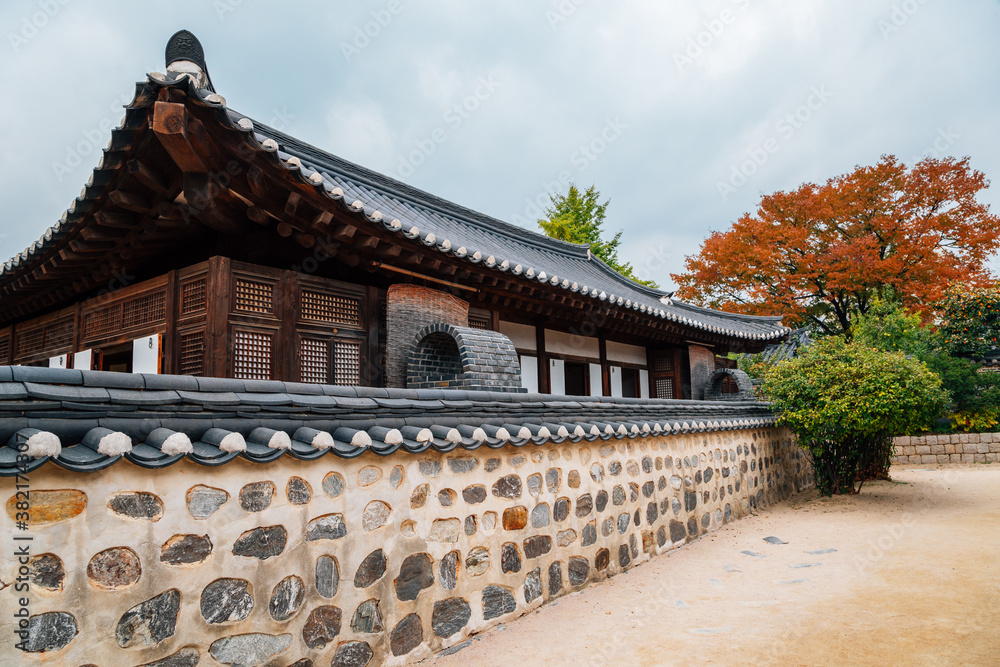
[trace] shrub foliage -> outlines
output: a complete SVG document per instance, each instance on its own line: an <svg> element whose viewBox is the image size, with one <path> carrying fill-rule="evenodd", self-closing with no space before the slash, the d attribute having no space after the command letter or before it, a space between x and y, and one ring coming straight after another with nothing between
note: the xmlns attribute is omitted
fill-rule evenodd
<svg viewBox="0 0 1000 667"><path fill-rule="evenodd" d="M947 398L939 377L924 364L899 352L888 353L857 342L847 342L841 337L829 337L817 341L795 358L776 365L765 373L762 390L779 414L779 422L795 432L801 445L812 453L818 489L826 495L859 492L864 480L877 473L886 474L892 453L892 436L933 424Z"/></svg>

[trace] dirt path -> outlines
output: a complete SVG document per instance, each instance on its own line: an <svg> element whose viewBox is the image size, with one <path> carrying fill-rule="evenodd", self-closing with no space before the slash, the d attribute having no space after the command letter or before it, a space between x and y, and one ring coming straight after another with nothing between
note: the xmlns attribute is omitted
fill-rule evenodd
<svg viewBox="0 0 1000 667"><path fill-rule="evenodd" d="M819 499L815 493L803 494L762 514L736 522L686 547L543 607L528 616L479 635L455 654L425 660L427 667L565 665L779 664L784 665L1000 665L1000 466L943 467L898 466L892 470L894 481L871 484L856 498ZM763 541L770 535L788 542L777 546Z"/></svg>

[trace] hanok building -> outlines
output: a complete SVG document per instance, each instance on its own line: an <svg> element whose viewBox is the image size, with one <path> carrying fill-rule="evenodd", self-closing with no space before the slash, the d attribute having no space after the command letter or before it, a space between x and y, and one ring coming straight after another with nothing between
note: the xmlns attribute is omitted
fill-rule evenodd
<svg viewBox="0 0 1000 667"><path fill-rule="evenodd" d="M788 335L778 318L735 315L696 307L622 277L581 246L553 240L439 198L310 146L231 109L212 86L200 43L183 31L167 44L167 69L142 81L81 195L38 242L0 267L0 475L32 474L32 503L43 517L35 539L76 544L39 565L36 571L72 573L73 609L50 596L39 604L25 647L85 663L88 648L125 652L130 663L207 650L220 662L241 661L252 651L335 652L343 664L362 664L373 655L399 662L424 655L536 604L694 537L809 482L808 466L742 377L719 361L727 352L756 352ZM281 555L286 549L316 572L249 571L246 565ZM272 617L265 624L241 602L252 583ZM283 635L273 626L294 616L305 596L309 608ZM35 585L62 592L65 582L38 574ZM540 570L522 560L544 559L547 584L543 595ZM163 569L152 589L138 571ZM521 506L523 475L535 507ZM261 632L223 637L238 620L238 629ZM341 609L355 620L341 634ZM188 625L175 634L178 612ZM18 514L11 499L5 521Z"/></svg>

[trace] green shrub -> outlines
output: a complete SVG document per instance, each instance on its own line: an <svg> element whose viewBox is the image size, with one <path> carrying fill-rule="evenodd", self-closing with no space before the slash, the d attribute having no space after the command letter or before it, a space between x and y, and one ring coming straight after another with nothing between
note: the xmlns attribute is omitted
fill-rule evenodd
<svg viewBox="0 0 1000 667"><path fill-rule="evenodd" d="M980 289L957 285L949 289L944 298L938 305L938 313L940 320L938 331L947 350L953 356L965 357L977 359L987 355L991 349L1000 345L1000 288Z"/></svg>
<svg viewBox="0 0 1000 667"><path fill-rule="evenodd" d="M933 424L947 398L939 378L921 362L898 352L889 353L855 342L847 342L841 337L829 337L817 341L795 358L776 365L765 374L761 392L774 403L780 422L796 433L800 444L812 453L818 489L825 495L859 492L865 480L886 475L892 454L892 436Z"/></svg>

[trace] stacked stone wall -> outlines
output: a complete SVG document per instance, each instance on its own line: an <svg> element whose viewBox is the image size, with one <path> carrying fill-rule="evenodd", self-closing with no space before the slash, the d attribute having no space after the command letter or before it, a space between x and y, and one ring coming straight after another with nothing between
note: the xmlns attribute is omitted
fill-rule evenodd
<svg viewBox="0 0 1000 667"><path fill-rule="evenodd" d="M762 428L753 430L478 450L337 459L331 456L309 462L285 457L264 466L237 459L214 469L183 462L154 472L120 462L99 473L79 474L48 464L29 475L32 524L27 532L15 530L15 479L0 479L5 507L0 523L9 553L13 535L31 535L26 654L12 648L16 621L9 612L0 619L0 664L131 665L404 665L465 641L471 635L530 611L545 602L621 572L812 485L810 462L785 429ZM5 557L0 568L0 589L9 610L19 565Z"/></svg>
<svg viewBox="0 0 1000 667"><path fill-rule="evenodd" d="M900 464L992 463L997 463L1000 458L1000 433L955 433L949 434L898 437L894 439L895 451L893 463Z"/></svg>

